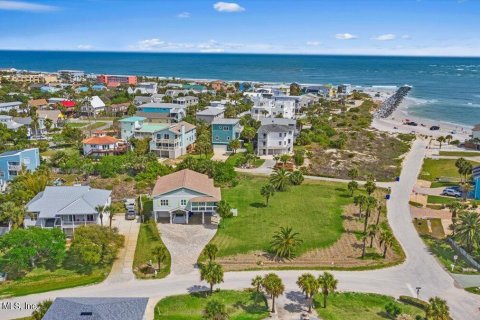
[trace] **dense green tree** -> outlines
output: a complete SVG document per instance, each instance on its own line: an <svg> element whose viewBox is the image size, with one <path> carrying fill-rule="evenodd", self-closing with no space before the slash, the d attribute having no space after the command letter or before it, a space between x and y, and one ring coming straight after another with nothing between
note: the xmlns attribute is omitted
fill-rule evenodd
<svg viewBox="0 0 480 320"><path fill-rule="evenodd" d="M211 300L209 301L208 301L203 312L203 318L207 320L225 320L229 319L229 316L227 312L226 313L226 308L225 304L217 300Z"/></svg>
<svg viewBox="0 0 480 320"><path fill-rule="evenodd" d="M300 185L304 180L303 174L298 170L297 170L293 172L292 172L289 177L289 180L292 185Z"/></svg>
<svg viewBox="0 0 480 320"><path fill-rule="evenodd" d="M161 244L154 247L153 246L151 253L155 261L157 262L158 269L159 273L161 269L161 265L168 257L168 251L164 244Z"/></svg>
<svg viewBox="0 0 480 320"><path fill-rule="evenodd" d="M214 261L219 250L217 246L214 244L209 243L209 244L206 245L204 249L204 254L209 260L210 261Z"/></svg>
<svg viewBox="0 0 480 320"><path fill-rule="evenodd" d="M213 292L213 286L222 282L223 282L224 273L221 265L212 261L209 261L208 263L200 265L200 277L202 281L206 281L210 286L210 294L214 293Z"/></svg>
<svg viewBox="0 0 480 320"><path fill-rule="evenodd" d="M280 227L280 230L275 233L271 242L271 249L275 256L279 258L283 258L290 259L295 256L295 251L299 245L303 242L299 237L299 233L293 231L292 227Z"/></svg>
<svg viewBox="0 0 480 320"><path fill-rule="evenodd" d="M265 206L268 206L269 202L269 200L275 193L275 187L271 184L270 183L261 187L260 193L265 199Z"/></svg>
<svg viewBox="0 0 480 320"><path fill-rule="evenodd" d="M290 172L285 169L281 168L280 169L276 169L270 176L270 183L279 191L285 191L290 181L289 176L290 178Z"/></svg>
<svg viewBox="0 0 480 320"><path fill-rule="evenodd" d="M449 308L446 301L438 297L434 297L429 299L429 304L426 309L426 319L429 320L450 320L451 318L449 312Z"/></svg>

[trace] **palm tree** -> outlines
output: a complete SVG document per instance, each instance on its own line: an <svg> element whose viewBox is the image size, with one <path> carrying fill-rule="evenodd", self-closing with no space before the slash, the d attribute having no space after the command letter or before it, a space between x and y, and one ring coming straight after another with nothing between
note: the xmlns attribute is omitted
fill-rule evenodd
<svg viewBox="0 0 480 320"><path fill-rule="evenodd" d="M350 196L353 197L355 190L359 189L358 188L358 183L355 181L353 180L348 183L348 189L350 192Z"/></svg>
<svg viewBox="0 0 480 320"><path fill-rule="evenodd" d="M383 208L382 205L378 205L377 208L377 214L376 225L378 225L380 220L381 213Z"/></svg>
<svg viewBox="0 0 480 320"><path fill-rule="evenodd" d="M310 314L312 310L313 300L314 295L318 292L319 288L319 283L317 279L311 274L310 273L306 273L301 275L296 282L300 289L305 293L306 297L309 301L309 307L308 311Z"/></svg>
<svg viewBox="0 0 480 320"><path fill-rule="evenodd" d="M439 148L441 151L442 143L444 143L446 141L445 137L441 136L437 138L437 142L438 141L440 145L439 144Z"/></svg>
<svg viewBox="0 0 480 320"><path fill-rule="evenodd" d="M453 136L449 134L449 135L446 136L445 139L446 140L449 145L450 143L453 138Z"/></svg>
<svg viewBox="0 0 480 320"><path fill-rule="evenodd" d="M52 304L53 303L52 300L45 300L41 302L40 302L35 310L36 311L33 311L31 319L38 320L44 319L43 318Z"/></svg>
<svg viewBox="0 0 480 320"><path fill-rule="evenodd" d="M222 302L215 300L210 300L212 301L208 301L203 312L203 318L209 320L225 320L229 319L229 315L226 311L226 307Z"/></svg>
<svg viewBox="0 0 480 320"><path fill-rule="evenodd" d="M446 205L452 215L452 219L453 231L455 234L455 228L457 217L458 212L461 210L465 209L465 205L458 201L455 201Z"/></svg>
<svg viewBox="0 0 480 320"><path fill-rule="evenodd" d="M394 242L394 238L391 232L389 231L382 231L380 235L380 241L384 246L383 258L386 258L387 249L392 246Z"/></svg>
<svg viewBox="0 0 480 320"><path fill-rule="evenodd" d="M327 306L327 299L329 294L334 293L337 288L338 282L331 273L325 272L324 271L323 275L320 275L318 279L319 285L321 290L322 290L324 301L324 308L328 307Z"/></svg>
<svg viewBox="0 0 480 320"><path fill-rule="evenodd" d="M219 251L217 246L214 244L210 244L212 243L208 244L207 244L204 249L204 255L206 255L208 257L209 261L214 261L218 252Z"/></svg>
<svg viewBox="0 0 480 320"><path fill-rule="evenodd" d="M112 227L112 222L114 217L117 212L117 208L114 206L112 205L110 205L106 207L105 210L106 211L108 212L109 224L109 228L111 231Z"/></svg>
<svg viewBox="0 0 480 320"><path fill-rule="evenodd" d="M291 174L289 178L291 184L294 185L300 185L304 180L303 174L298 170L297 170L292 173Z"/></svg>
<svg viewBox="0 0 480 320"><path fill-rule="evenodd" d="M429 320L447 320L451 319L449 313L449 308L445 300L442 299L438 297L434 297L429 299L429 304L426 309L426 319Z"/></svg>
<svg viewBox="0 0 480 320"><path fill-rule="evenodd" d="M95 208L95 210L97 213L99 217L101 222L101 226L103 226L103 215L104 209L105 207L101 205L97 205Z"/></svg>
<svg viewBox="0 0 480 320"><path fill-rule="evenodd" d="M281 169L277 169L271 174L270 179L270 183L279 191L285 191L290 181L289 178L290 174L291 173L283 168L279 168Z"/></svg>
<svg viewBox="0 0 480 320"><path fill-rule="evenodd" d="M260 193L265 199L265 205L268 207L270 197L274 196L275 192L275 187L271 184L270 183L261 187Z"/></svg>
<svg viewBox="0 0 480 320"><path fill-rule="evenodd" d="M299 233L293 231L292 227L281 227L280 230L275 233L271 242L271 249L275 254L276 257L285 258L290 259L294 257L294 253L296 248L304 241L298 238Z"/></svg>
<svg viewBox="0 0 480 320"><path fill-rule="evenodd" d="M283 163L284 167L289 160L290 160L291 156L287 154L282 154L280 157L280 161Z"/></svg>
<svg viewBox="0 0 480 320"><path fill-rule="evenodd" d="M259 275L256 276L256 277L252 279L251 284L255 289L256 293L255 298L255 305L257 305L257 298L260 294L260 290L263 285L263 278Z"/></svg>
<svg viewBox="0 0 480 320"><path fill-rule="evenodd" d="M379 230L379 229L378 225L374 224L370 225L369 225L367 230L367 234L370 238L370 248L374 247L373 246L373 241Z"/></svg>
<svg viewBox="0 0 480 320"><path fill-rule="evenodd" d="M277 275L273 273L268 273L264 278L263 282L263 286L266 292L266 293L270 295L272 299L272 308L270 312L275 313L275 299L283 293L285 289L281 279Z"/></svg>
<svg viewBox="0 0 480 320"><path fill-rule="evenodd" d="M158 266L158 270L160 273L161 268L161 264L167 259L168 255L168 251L166 247L162 244L153 247L151 252L154 259L155 260L157 261Z"/></svg>
<svg viewBox="0 0 480 320"><path fill-rule="evenodd" d="M480 217L478 213L473 211L465 211L460 213L458 222L455 227L455 237L461 244L465 246L468 252L472 252L475 244L480 238Z"/></svg>
<svg viewBox="0 0 480 320"><path fill-rule="evenodd" d="M466 201L468 197L468 195L472 189L473 187L469 184L470 183L464 182L461 187L463 195L463 200Z"/></svg>
<svg viewBox="0 0 480 320"><path fill-rule="evenodd" d="M371 195L376 189L376 185L374 181L373 180L369 180L365 183L364 187L368 195Z"/></svg>
<svg viewBox="0 0 480 320"><path fill-rule="evenodd" d="M239 139L235 139L231 141L230 142L228 145L230 149L232 149L234 154L236 153L237 149L239 149L241 147L241 143Z"/></svg>
<svg viewBox="0 0 480 320"><path fill-rule="evenodd" d="M221 265L212 261L210 261L206 264L201 264L200 267L200 276L202 281L206 281L210 285L210 289L209 291L211 295L213 292L213 286L222 282L223 282L223 278L224 274L223 269Z"/></svg>
<svg viewBox="0 0 480 320"><path fill-rule="evenodd" d="M359 207L359 212L360 216L362 215L362 211L367 201L367 197L364 195L358 195L354 197L354 204Z"/></svg>
<svg viewBox="0 0 480 320"><path fill-rule="evenodd" d="M364 229L364 234L366 233L368 222L371 212L372 209L376 208L378 202L376 198L371 196L366 197L365 210Z"/></svg>
<svg viewBox="0 0 480 320"><path fill-rule="evenodd" d="M242 132L241 134L243 138L244 138L250 142L254 137L255 139L256 132L255 128L248 126L246 126Z"/></svg>

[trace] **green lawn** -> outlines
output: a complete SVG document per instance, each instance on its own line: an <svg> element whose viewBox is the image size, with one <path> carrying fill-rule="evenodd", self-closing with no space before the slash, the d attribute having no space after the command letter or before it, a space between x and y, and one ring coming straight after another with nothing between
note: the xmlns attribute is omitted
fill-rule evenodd
<svg viewBox="0 0 480 320"><path fill-rule="evenodd" d="M465 288L465 290L471 293L475 294L480 295L480 287L468 287L470 288Z"/></svg>
<svg viewBox="0 0 480 320"><path fill-rule="evenodd" d="M231 291L223 290L218 292L214 292L212 296L208 296L203 293L197 293L186 295L180 295L167 297L159 301L155 308L155 320L198 320L203 319L202 313L208 301L214 299L223 302L226 306L227 311L230 320L258 320L267 318L269 314L265 299L262 295L258 295L254 292L240 291ZM255 296L257 299L257 305L255 305Z"/></svg>
<svg viewBox="0 0 480 320"><path fill-rule="evenodd" d="M148 275L144 273L139 270L140 266L146 264L149 260L153 260L151 252L152 248L158 245L164 245L160 237L156 224L152 220L151 222L143 223L140 227L134 258L133 267L135 275L139 278L153 278L153 274ZM171 260L170 254L168 254L167 260L162 263L160 272L158 273L156 278L163 278L167 276L170 272ZM158 264L154 261L152 261L156 269Z"/></svg>
<svg viewBox="0 0 480 320"><path fill-rule="evenodd" d="M458 151L440 151L439 155L442 156L448 156L465 157L473 157L480 156L480 152Z"/></svg>
<svg viewBox="0 0 480 320"><path fill-rule="evenodd" d="M267 178L248 176L242 176L239 183L236 187L222 189L222 196L232 207L238 209L238 216L223 220L212 242L220 248L219 256L227 256L259 250L267 251L273 235L281 227L292 227L295 232L300 232L299 236L303 241L299 248L298 253L300 254L315 248L324 248L336 242L344 231L342 224L342 207L352 202L344 184L320 181L305 181L301 186L291 186L286 192L277 192L270 200L269 207L264 207L265 200L260 194L260 188L268 182Z"/></svg>
<svg viewBox="0 0 480 320"><path fill-rule="evenodd" d="M427 200L428 203L435 204L448 204L452 203L456 201L460 201L462 199L460 198L448 197L442 196L438 196L428 195Z"/></svg>
<svg viewBox="0 0 480 320"><path fill-rule="evenodd" d="M419 178L423 180L434 181L439 178L451 178L452 181L460 181L461 177L458 172L458 170L455 166L455 159L438 159L436 160L428 158L424 160L421 172ZM476 162L470 161L473 166L478 166L480 163Z"/></svg>
<svg viewBox="0 0 480 320"><path fill-rule="evenodd" d="M437 258L441 262L445 268L454 273L465 273L467 274L472 272L463 272L462 268L472 268L461 256L457 254L451 246L443 239L437 239L427 236L422 236L423 241L426 243L430 250ZM456 254L458 257L457 261L453 270L453 272L451 266L454 262L453 258Z"/></svg>
<svg viewBox="0 0 480 320"><path fill-rule="evenodd" d="M68 122L67 125L74 128L81 128L86 126L88 124L85 122Z"/></svg>
<svg viewBox="0 0 480 320"><path fill-rule="evenodd" d="M0 297L11 296L22 296L36 293L40 293L50 291L98 283L103 281L110 271L110 267L108 268L95 269L91 274L81 274L72 270L58 269L52 272L44 269L36 269L28 274L20 280L10 281L0 284Z"/></svg>
<svg viewBox="0 0 480 320"><path fill-rule="evenodd" d="M315 296L316 311L323 320L373 320L392 319L385 313L385 307L388 303L393 302L399 306L402 312L411 315L414 319L416 315L424 316L425 312L419 308L397 301L392 297L383 295L348 292L338 293L329 296L327 303L327 308L323 308L323 296L319 294Z"/></svg>

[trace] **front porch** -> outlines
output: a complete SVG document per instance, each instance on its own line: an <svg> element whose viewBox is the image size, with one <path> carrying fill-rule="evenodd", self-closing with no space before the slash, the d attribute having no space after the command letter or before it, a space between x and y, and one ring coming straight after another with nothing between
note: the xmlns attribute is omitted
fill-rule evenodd
<svg viewBox="0 0 480 320"><path fill-rule="evenodd" d="M180 209L176 209L168 212L168 216L156 213L155 212L156 221L160 223L171 224L179 224L202 225L207 225L216 224L215 222L216 220L213 212L208 212L204 211L200 212L194 212L186 210Z"/></svg>

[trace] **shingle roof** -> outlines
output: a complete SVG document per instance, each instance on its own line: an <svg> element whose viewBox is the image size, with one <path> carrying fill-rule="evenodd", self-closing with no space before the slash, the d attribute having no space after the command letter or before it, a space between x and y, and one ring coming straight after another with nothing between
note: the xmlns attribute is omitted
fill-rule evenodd
<svg viewBox="0 0 480 320"><path fill-rule="evenodd" d="M118 139L108 136L103 136L99 137L91 137L83 140L82 142L83 144L94 145L99 145L114 144L119 141L118 140Z"/></svg>
<svg viewBox="0 0 480 320"><path fill-rule="evenodd" d="M70 214L77 214L81 213L86 214L95 214L96 212L95 207L99 205L105 205L112 191L108 190L90 188L89 186L61 186L57 187L53 186L47 186L44 191L36 195L27 205L27 211L32 212L39 212L39 218L53 218L57 215Z"/></svg>
<svg viewBox="0 0 480 320"><path fill-rule="evenodd" d="M33 99L35 100L30 100L28 101L28 105L36 107L41 106L49 104L48 103L46 99Z"/></svg>
<svg viewBox="0 0 480 320"><path fill-rule="evenodd" d="M241 119L222 118L218 118L213 120L212 124L220 124L233 125L237 124L240 120Z"/></svg>
<svg viewBox="0 0 480 320"><path fill-rule="evenodd" d="M148 301L148 298L97 298L57 298L43 318L43 320L131 320L140 320L144 319L145 312Z"/></svg>
<svg viewBox="0 0 480 320"><path fill-rule="evenodd" d="M196 115L205 116L215 116L223 113L226 111L222 108L212 107L208 107L208 108L203 110L196 113Z"/></svg>
<svg viewBox="0 0 480 320"><path fill-rule="evenodd" d="M258 132L287 132L292 130L292 128L286 125L269 124L267 125L262 125L258 130Z"/></svg>
<svg viewBox="0 0 480 320"><path fill-rule="evenodd" d="M199 192L207 196L210 201L217 201L221 200L221 193L220 188L216 188L214 185L213 180L206 175L187 169L186 169L158 178L152 192L153 197L181 188L184 188Z"/></svg>

